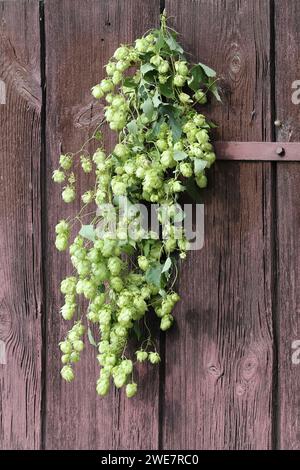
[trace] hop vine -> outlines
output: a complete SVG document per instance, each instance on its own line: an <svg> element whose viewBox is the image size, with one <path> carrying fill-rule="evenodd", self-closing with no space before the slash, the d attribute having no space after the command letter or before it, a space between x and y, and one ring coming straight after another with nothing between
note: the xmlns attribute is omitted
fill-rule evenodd
<svg viewBox="0 0 300 470"><path fill-rule="evenodd" d="M216 159L209 132L212 125L198 109L206 103L210 92L219 100L215 72L205 64L189 64L175 32L168 27L163 13L160 28L149 31L132 45L120 45L106 66L106 78L92 88L93 98L106 101L104 117L89 141L98 141L98 147L93 155L89 155L85 144L78 153L60 155L58 168L53 173L53 181L63 185L62 200L69 205L76 199L76 178L73 169L76 159L85 174L94 173L94 184L81 195L82 207L77 215L56 224L56 247L60 252L68 249L74 270L71 275L62 281L60 289L66 300L60 311L64 320L73 321L73 326L60 344L62 355L62 377L69 382L74 379L74 367L85 347L84 338L86 332L91 343L98 349L99 375L96 386L97 393L102 396L107 394L112 383L118 388L125 387L127 397L133 397L137 392L134 371L136 363L148 361L152 364L159 364L160 358L147 321L153 314L160 318L160 330L167 331L174 322L172 312L180 297L173 289L177 274L177 258L185 259L189 244L184 229L174 226L178 219L178 202L181 194L192 187L204 188L208 185L206 173ZM144 228L134 207L138 203L155 204L158 219L162 226L162 237ZM108 203L113 205L119 218L118 228L114 236L108 232L101 236L97 228L111 217L111 211L102 208ZM118 140L112 151L108 153L103 146L101 127L107 124L116 133ZM133 330L141 343L133 357L129 357L127 346ZM87 300L86 312L80 312L79 305L80 296ZM98 333L95 341L90 326L86 329L85 323L94 324ZM131 237L127 229L129 222L134 228L135 237ZM71 235L76 227L79 231L73 240Z"/></svg>

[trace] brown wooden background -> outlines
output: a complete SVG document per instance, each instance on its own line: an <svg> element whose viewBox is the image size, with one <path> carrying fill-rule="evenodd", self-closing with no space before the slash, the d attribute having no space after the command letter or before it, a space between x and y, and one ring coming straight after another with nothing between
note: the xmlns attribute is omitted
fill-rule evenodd
<svg viewBox="0 0 300 470"><path fill-rule="evenodd" d="M0 211L0 339L6 343L7 365L0 365L0 447L6 449L97 449L300 449L300 366L293 365L291 343L300 337L300 247L299 236L300 214L300 163L219 162L211 173L208 189L205 194L206 228L205 248L199 252L192 252L182 265L179 286L183 299L176 310L177 326L160 339L163 361L160 368L139 369L140 392L135 400L127 400L122 393L112 391L107 399L96 397L95 386L98 371L93 348L89 347L77 369L77 380L68 386L59 377L60 355L57 346L67 327L60 319L58 284L68 270L67 258L58 254L53 247L54 223L67 211L50 179L60 151L77 150L102 114L102 108L91 99L89 89L103 75L103 67L119 43L130 41L158 23L160 9L165 6L175 28L181 32L181 42L195 60L209 64L219 72L225 104L212 106L209 113L219 125L217 140L258 141L300 141L300 107L291 103L291 83L300 78L300 0L105 0L0 0L0 77L7 85L7 104L0 106L0 154L1 158ZM277 117L284 125L276 130L273 123Z"/></svg>

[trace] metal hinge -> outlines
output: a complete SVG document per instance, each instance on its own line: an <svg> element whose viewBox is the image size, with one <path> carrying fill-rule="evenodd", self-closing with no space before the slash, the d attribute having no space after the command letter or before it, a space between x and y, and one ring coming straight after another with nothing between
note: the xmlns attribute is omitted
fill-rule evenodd
<svg viewBox="0 0 300 470"><path fill-rule="evenodd" d="M263 161L300 161L300 142L287 143L279 142L214 142L214 145L218 160Z"/></svg>

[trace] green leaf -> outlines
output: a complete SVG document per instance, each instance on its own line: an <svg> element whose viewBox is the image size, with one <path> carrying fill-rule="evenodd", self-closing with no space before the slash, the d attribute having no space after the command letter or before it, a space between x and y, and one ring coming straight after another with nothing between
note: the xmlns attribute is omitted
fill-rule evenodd
<svg viewBox="0 0 300 470"><path fill-rule="evenodd" d="M221 96L220 96L218 88L216 81L212 81L211 83L208 83L208 88L209 90L214 96L217 100L217 101L222 102Z"/></svg>
<svg viewBox="0 0 300 470"><path fill-rule="evenodd" d="M164 273L169 271L172 265L172 261L170 257L169 256L166 260L161 272L162 273Z"/></svg>
<svg viewBox="0 0 300 470"><path fill-rule="evenodd" d="M207 81L207 77L201 66L198 64L193 67L192 68L190 72L192 78L188 81L189 88L190 87L195 93L200 87L200 83L206 83Z"/></svg>
<svg viewBox="0 0 300 470"><path fill-rule="evenodd" d="M170 124L174 141L174 142L178 142L180 140L182 133L182 128L181 121L177 119L176 120L173 116L169 116Z"/></svg>
<svg viewBox="0 0 300 470"><path fill-rule="evenodd" d="M167 296L167 292L163 289L160 289L159 291L159 295L164 298Z"/></svg>
<svg viewBox="0 0 300 470"><path fill-rule="evenodd" d="M165 45L165 41L163 33L160 30L156 41L155 48L156 52L159 52L164 45Z"/></svg>
<svg viewBox="0 0 300 470"><path fill-rule="evenodd" d="M136 247L136 241L132 239L129 239L129 245L135 249Z"/></svg>
<svg viewBox="0 0 300 470"><path fill-rule="evenodd" d="M173 87L172 77L170 77L164 84L160 84L159 87L160 93L164 96L168 98L173 98L175 97Z"/></svg>
<svg viewBox="0 0 300 470"><path fill-rule="evenodd" d="M177 161L181 161L187 158L188 156L188 154L186 152L178 150L175 150L174 153L174 160Z"/></svg>
<svg viewBox="0 0 300 470"><path fill-rule="evenodd" d="M97 343L96 343L91 330L88 326L88 339L91 345L97 347Z"/></svg>
<svg viewBox="0 0 300 470"><path fill-rule="evenodd" d="M82 225L79 234L80 235L85 238L89 240L94 242L96 239L96 235L95 230L93 225Z"/></svg>
<svg viewBox="0 0 300 470"><path fill-rule="evenodd" d="M130 77L126 77L124 81L123 82L123 86L127 87L128 88L136 88L137 85L134 80Z"/></svg>
<svg viewBox="0 0 300 470"><path fill-rule="evenodd" d="M158 108L161 103L160 95L158 91L159 90L156 90L154 95L152 99L154 108Z"/></svg>
<svg viewBox="0 0 300 470"><path fill-rule="evenodd" d="M144 75L148 72L154 70L155 68L154 66L148 63L143 64L140 68L141 74Z"/></svg>
<svg viewBox="0 0 300 470"><path fill-rule="evenodd" d="M210 128L215 129L213 128L218 128L218 124L217 126L214 122L207 119L206 118L206 122L209 127Z"/></svg>
<svg viewBox="0 0 300 470"><path fill-rule="evenodd" d="M177 210L175 215L173 219L175 223L176 222L180 222L184 220L185 216L185 212L179 207L177 207Z"/></svg>
<svg viewBox="0 0 300 470"><path fill-rule="evenodd" d="M158 287L162 286L161 285L161 282L162 266L160 263L156 263L148 269L145 274L145 278L148 283L153 284Z"/></svg>
<svg viewBox="0 0 300 470"><path fill-rule="evenodd" d="M134 135L137 134L138 130L138 128L137 124L135 120L130 121L127 125L127 128L130 133Z"/></svg>
<svg viewBox="0 0 300 470"><path fill-rule="evenodd" d="M209 77L216 77L216 72L211 68L206 65L199 62L198 65L200 65L204 71L208 78Z"/></svg>
<svg viewBox="0 0 300 470"><path fill-rule="evenodd" d="M160 131L161 126L164 121L163 117L162 117L157 121L155 121L153 126L152 131L151 130L149 137L151 141L152 139L157 137Z"/></svg>
<svg viewBox="0 0 300 470"><path fill-rule="evenodd" d="M174 141L177 142L180 138L182 134L182 122L180 118L178 116L178 111L174 106L170 105L164 105L159 108L160 113L164 115L167 115L169 119L169 123L172 131Z"/></svg>
<svg viewBox="0 0 300 470"><path fill-rule="evenodd" d="M104 283L101 283L98 287L98 292L101 293L105 293L105 287Z"/></svg>
<svg viewBox="0 0 300 470"><path fill-rule="evenodd" d="M151 242L151 240L147 240L144 244L143 248L144 254L147 258L150 252Z"/></svg>
<svg viewBox="0 0 300 470"><path fill-rule="evenodd" d="M207 162L203 160L199 159L195 159L194 162L194 169L195 175L199 175L198 174L203 172L203 171L206 167L207 166Z"/></svg>
<svg viewBox="0 0 300 470"><path fill-rule="evenodd" d="M197 203L201 203L203 202L202 195L200 189L195 182L194 177L192 177L188 179L186 184L185 185L186 190L190 197Z"/></svg>
<svg viewBox="0 0 300 470"><path fill-rule="evenodd" d="M132 151L136 153L138 153L144 149L144 147L140 146L134 146L133 148L132 146Z"/></svg>
<svg viewBox="0 0 300 470"><path fill-rule="evenodd" d="M142 105L142 107L143 111L148 119L151 119L153 114L154 108L153 103L151 98L149 97Z"/></svg>
<svg viewBox="0 0 300 470"><path fill-rule="evenodd" d="M169 36L165 41L168 45L171 51L175 51L181 54L183 54L183 49L178 43L175 38L171 35L169 35Z"/></svg>

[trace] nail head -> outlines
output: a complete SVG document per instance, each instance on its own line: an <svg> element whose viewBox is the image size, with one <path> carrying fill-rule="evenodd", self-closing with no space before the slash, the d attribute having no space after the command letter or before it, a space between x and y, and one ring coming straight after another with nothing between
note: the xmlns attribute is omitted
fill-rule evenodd
<svg viewBox="0 0 300 470"><path fill-rule="evenodd" d="M282 158L285 154L285 149L281 147L277 147L276 151L277 155L282 156Z"/></svg>

